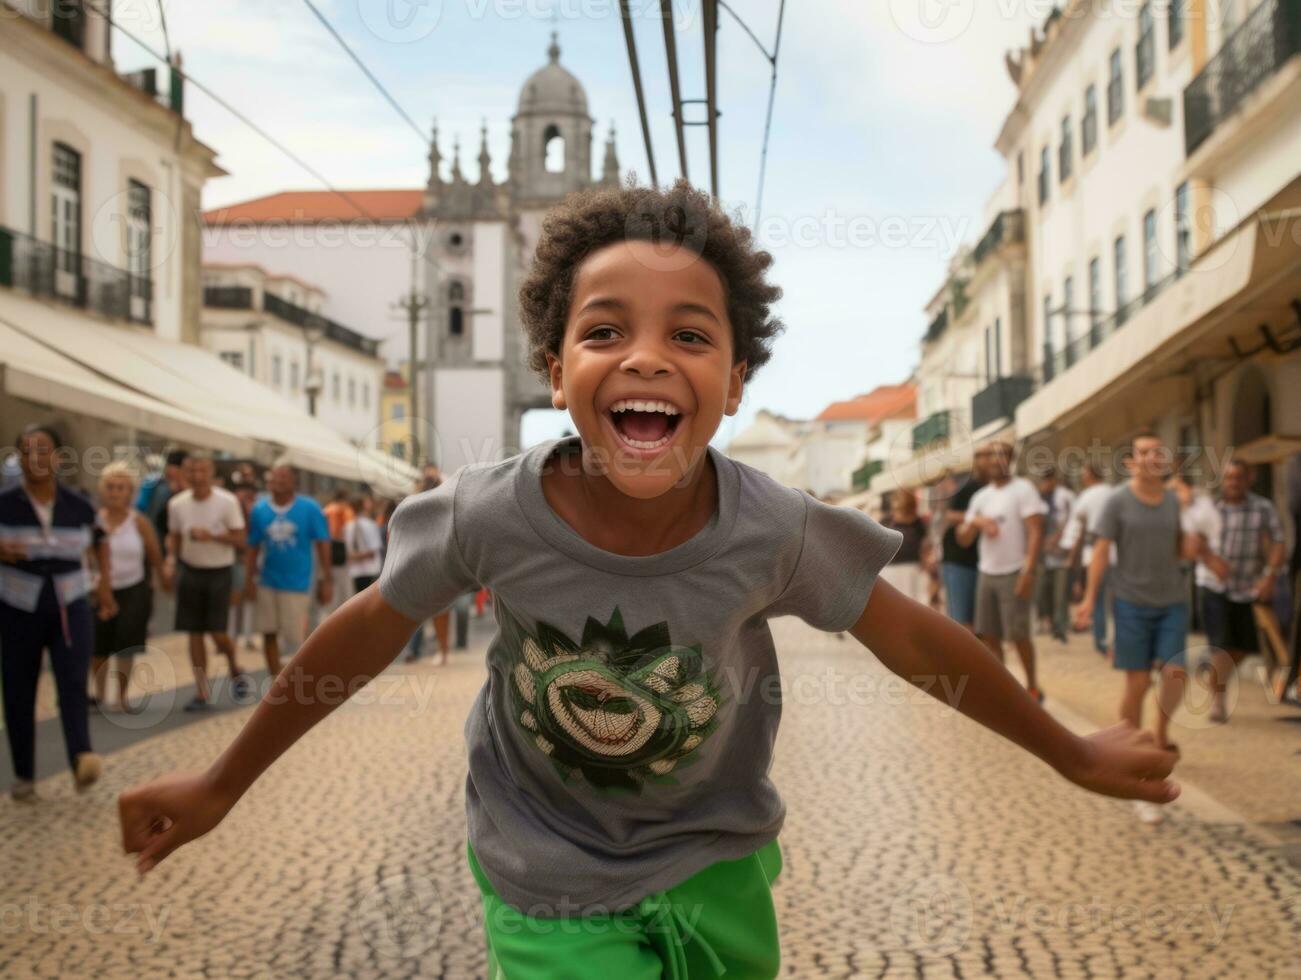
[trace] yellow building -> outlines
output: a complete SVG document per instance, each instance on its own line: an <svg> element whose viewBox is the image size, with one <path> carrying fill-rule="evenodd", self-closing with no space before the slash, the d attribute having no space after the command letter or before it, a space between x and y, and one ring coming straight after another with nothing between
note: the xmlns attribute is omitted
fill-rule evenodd
<svg viewBox="0 0 1301 980"><path fill-rule="evenodd" d="M402 460L409 460L412 455L410 409L410 392L408 366L403 364L400 371L387 371L384 377L380 403L381 413L378 450Z"/></svg>

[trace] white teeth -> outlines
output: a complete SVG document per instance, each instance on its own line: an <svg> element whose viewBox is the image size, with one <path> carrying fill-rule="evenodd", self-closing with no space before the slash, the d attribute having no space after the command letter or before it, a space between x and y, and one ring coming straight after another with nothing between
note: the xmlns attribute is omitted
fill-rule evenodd
<svg viewBox="0 0 1301 980"><path fill-rule="evenodd" d="M637 400L625 399L612 404L610 411L615 412L629 411L650 412L657 412L672 416L680 414L677 407L665 401L655 400Z"/></svg>

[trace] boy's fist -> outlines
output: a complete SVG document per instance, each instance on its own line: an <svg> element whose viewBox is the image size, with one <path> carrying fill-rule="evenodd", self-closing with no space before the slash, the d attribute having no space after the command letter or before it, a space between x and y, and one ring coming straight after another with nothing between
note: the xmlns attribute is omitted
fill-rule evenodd
<svg viewBox="0 0 1301 980"><path fill-rule="evenodd" d="M137 870L142 876L178 847L207 833L221 821L234 803L217 790L205 773L173 773L130 788L119 794L118 803L124 850L128 854L137 854Z"/></svg>
<svg viewBox="0 0 1301 980"><path fill-rule="evenodd" d="M1169 803L1179 796L1179 786L1168 778L1178 759L1176 752L1156 747L1152 733L1138 730L1126 721L1081 739L1084 750L1079 761L1062 775L1082 787L1101 794L1117 798L1141 800L1159 804Z"/></svg>

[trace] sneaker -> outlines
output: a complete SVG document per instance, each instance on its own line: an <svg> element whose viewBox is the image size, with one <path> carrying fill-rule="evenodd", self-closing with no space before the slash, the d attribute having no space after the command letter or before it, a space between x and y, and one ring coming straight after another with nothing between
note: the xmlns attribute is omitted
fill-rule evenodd
<svg viewBox="0 0 1301 980"><path fill-rule="evenodd" d="M209 710L211 706L207 700L201 699L196 696L184 706L183 710L187 712L196 712Z"/></svg>
<svg viewBox="0 0 1301 980"><path fill-rule="evenodd" d="M247 703L251 685L248 675L244 671L232 678L232 694L237 703L243 704Z"/></svg>
<svg viewBox="0 0 1301 980"><path fill-rule="evenodd" d="M1156 825L1162 823L1165 819L1163 811L1158 805L1144 801L1136 801L1134 804L1135 810L1139 820L1143 823L1149 825Z"/></svg>
<svg viewBox="0 0 1301 980"><path fill-rule="evenodd" d="M34 781L30 780L19 779L10 787L10 795L13 800L17 802L34 802L36 798L35 785Z"/></svg>
<svg viewBox="0 0 1301 980"><path fill-rule="evenodd" d="M77 791L82 791L98 780L102 772L102 758L95 752L83 752L76 756L74 768L74 777Z"/></svg>

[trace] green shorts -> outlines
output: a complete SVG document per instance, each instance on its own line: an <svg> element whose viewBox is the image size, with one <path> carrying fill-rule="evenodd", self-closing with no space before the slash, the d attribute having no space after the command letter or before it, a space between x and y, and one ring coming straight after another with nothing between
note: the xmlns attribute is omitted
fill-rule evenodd
<svg viewBox="0 0 1301 980"><path fill-rule="evenodd" d="M780 872L782 859L776 839L744 859L717 862L677 885L649 896L626 911L578 918L533 918L505 902L497 894L478 864L472 848L468 850L470 868L481 890L488 951L488 980L695 980L725 976L729 980L770 980L778 975L781 954L770 885Z"/></svg>

